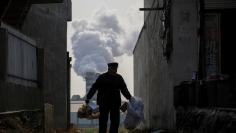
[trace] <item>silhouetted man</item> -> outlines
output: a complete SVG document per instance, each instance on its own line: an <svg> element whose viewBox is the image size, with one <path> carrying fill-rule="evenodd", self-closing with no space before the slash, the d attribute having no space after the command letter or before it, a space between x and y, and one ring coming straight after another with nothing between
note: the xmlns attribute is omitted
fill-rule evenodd
<svg viewBox="0 0 236 133"><path fill-rule="evenodd" d="M109 63L108 66L108 70L107 72L100 75L92 86L90 90L87 95L86 103L88 104L90 99L92 98L96 91L98 91L97 96L97 103L99 106L100 115L99 118L99 133L106 133L109 113L110 113L110 128L109 133L118 133L118 131L120 120L120 113L119 109L121 105L121 97L120 92L123 94L126 99L130 100L132 96L128 90L124 80L121 75L117 74L118 63L113 62L115 63Z"/></svg>

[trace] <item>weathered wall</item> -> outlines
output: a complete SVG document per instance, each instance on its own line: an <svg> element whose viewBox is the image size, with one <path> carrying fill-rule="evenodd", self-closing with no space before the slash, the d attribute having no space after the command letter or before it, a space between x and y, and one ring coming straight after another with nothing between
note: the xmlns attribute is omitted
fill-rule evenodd
<svg viewBox="0 0 236 133"><path fill-rule="evenodd" d="M205 8L206 9L232 9L236 8L236 1L234 0L204 0L205 6L204 4Z"/></svg>
<svg viewBox="0 0 236 133"><path fill-rule="evenodd" d="M146 121L148 126L150 125L150 120L149 122L150 116L149 111L150 109L149 103L150 105L149 98L149 91L151 90L149 86L149 78L150 70L148 67L149 60L149 56L148 54L150 49L149 49L147 45L149 45L148 42L145 42L148 40L146 34L145 29L143 28L140 35L138 42L137 41L136 47L134 51L134 91L134 95L142 98L142 99L144 103L144 113Z"/></svg>
<svg viewBox="0 0 236 133"><path fill-rule="evenodd" d="M43 100L42 97L42 89L40 88L30 87L26 87L21 85L17 85L12 83L8 83L1 81L0 82L0 112L10 111L21 110L29 110L42 109Z"/></svg>
<svg viewBox="0 0 236 133"><path fill-rule="evenodd" d="M163 48L165 44L160 37L161 22L160 20L161 12L155 11L150 12L146 15L145 24L141 33L134 52L134 94L140 96L144 100L145 108L145 115L147 122L147 126L150 128L165 128L169 129L174 128L175 124L175 112L173 104L173 90L174 86L178 84L182 81L191 80L192 73L197 70L198 54L198 40L197 33L198 23L197 18L198 14L197 9L197 0L173 0L171 6L171 40L173 49L169 60L167 60L163 53ZM154 1L150 0L147 0L145 5L149 5ZM154 5L155 7L158 3L157 1L155 6L155 2Z"/></svg>
<svg viewBox="0 0 236 133"><path fill-rule="evenodd" d="M68 4L70 4L68 0L63 3L53 4L36 4L32 6L27 16L22 28L22 32L26 34L35 40L37 44L37 46L44 49L44 75L43 79L44 97L44 102L54 105L54 109L55 127L62 128L66 128L67 124L67 105L67 88L67 52L66 54L67 48L67 20L70 20L70 15L68 18L67 14L71 14L66 11L70 11Z"/></svg>
<svg viewBox="0 0 236 133"><path fill-rule="evenodd" d="M8 40L9 38L9 33L8 33L10 29L6 28L8 29L6 30L1 29L0 42L1 42L0 51L1 55L0 62L0 66L1 70L0 75L0 112L12 111L27 110L36 110L41 109L42 111L43 105L43 90L40 86L28 84L23 84L23 82L27 82L32 83L31 81L23 80L17 80L21 82L16 83L9 80L9 73L10 67L14 67L13 71L18 70L22 72L30 72L32 75L32 71L27 70L22 68L23 67L19 67L21 62L17 62L17 64L12 65L9 61L9 50L13 50L8 48L10 44L6 43L9 42L13 42ZM26 38L22 36L16 36L24 40ZM11 36L13 33L19 35L19 34L12 31L11 32ZM41 64L40 54L39 56L39 63ZM42 66L39 66L39 71L41 71ZM14 58L11 58L13 61L17 59L12 56ZM22 50L23 49L18 49L17 48L18 52ZM7 28L5 26L1 25L1 27ZM16 56L19 56L17 57L24 55L22 54ZM24 78L23 75L18 76ZM16 53L11 53L13 54L17 53L15 52ZM17 40L16 38L15 41Z"/></svg>
<svg viewBox="0 0 236 133"><path fill-rule="evenodd" d="M172 58L170 64L172 71L173 75L173 79L174 85L178 84L182 81L186 81L191 80L191 78L193 74L193 72L198 70L198 63L199 41L198 30L200 22L199 23L198 12L198 5L197 0L176 0L173 4L172 16L173 34L173 51Z"/></svg>

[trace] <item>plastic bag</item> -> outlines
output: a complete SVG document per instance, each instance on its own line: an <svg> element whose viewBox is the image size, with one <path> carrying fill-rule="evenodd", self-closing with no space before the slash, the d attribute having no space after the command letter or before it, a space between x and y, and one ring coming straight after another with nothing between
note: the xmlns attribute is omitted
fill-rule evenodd
<svg viewBox="0 0 236 133"><path fill-rule="evenodd" d="M91 109L90 108L89 109L87 105L83 104L78 108L77 115L77 117L81 118L85 118L91 113Z"/></svg>
<svg viewBox="0 0 236 133"><path fill-rule="evenodd" d="M86 118L89 119L98 119L100 115L99 108L100 107L96 104L92 102L88 104L88 108L90 108L91 112Z"/></svg>
<svg viewBox="0 0 236 133"><path fill-rule="evenodd" d="M121 106L120 109L123 113L124 112L128 109L128 102L124 102Z"/></svg>
<svg viewBox="0 0 236 133"><path fill-rule="evenodd" d="M87 105L84 104L80 106L77 113L77 117L82 118L93 119L95 119L99 118L100 112L99 113L99 108L95 103L91 103Z"/></svg>
<svg viewBox="0 0 236 133"><path fill-rule="evenodd" d="M124 121L124 127L127 129L131 130L136 128L140 123L144 121L144 112L143 114L144 105L141 99L136 97L133 97L128 104L128 108L126 117Z"/></svg>

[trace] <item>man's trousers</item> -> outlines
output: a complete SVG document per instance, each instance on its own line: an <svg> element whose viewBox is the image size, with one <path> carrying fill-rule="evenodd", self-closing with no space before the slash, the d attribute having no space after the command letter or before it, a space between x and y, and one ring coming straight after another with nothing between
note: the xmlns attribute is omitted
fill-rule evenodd
<svg viewBox="0 0 236 133"><path fill-rule="evenodd" d="M109 115L110 113L110 128L109 133L118 133L118 131L120 120L120 113L119 106L99 106L100 115L99 118L99 133L106 133L107 129L107 124Z"/></svg>

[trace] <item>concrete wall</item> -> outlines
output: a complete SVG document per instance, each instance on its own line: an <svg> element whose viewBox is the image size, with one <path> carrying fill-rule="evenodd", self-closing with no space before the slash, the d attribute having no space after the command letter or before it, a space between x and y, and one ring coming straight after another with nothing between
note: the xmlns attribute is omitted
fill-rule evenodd
<svg viewBox="0 0 236 133"><path fill-rule="evenodd" d="M70 0L64 0L64 3L52 4L38 4L32 5L24 23L22 27L22 32L29 36L36 41L37 46L44 49L44 68L43 66L44 73L43 80L44 98L44 102L52 104L54 108L55 128L66 128L67 124L67 109L67 93L67 72L68 74L67 65L67 20L70 20L70 16L68 17L70 10Z"/></svg>
<svg viewBox="0 0 236 133"><path fill-rule="evenodd" d="M30 87L26 87L21 85L17 85L12 83L8 83L1 81L0 82L0 112L12 111L19 110L29 110L42 109L43 99L42 89L40 88Z"/></svg>
<svg viewBox="0 0 236 133"><path fill-rule="evenodd" d="M20 81L23 81L18 83L10 81L9 78L9 74L10 67L15 67L13 71L18 70L23 67L18 67L23 64L16 59L20 59L14 57L19 57L19 55L11 58L12 60L17 62L15 65L11 64L9 60L9 56L11 56L9 52L9 50L13 50L8 48L11 44L7 44L13 40L9 41L9 34L10 30L9 27L3 26L3 24L1 24L1 28L0 40L1 44L0 49L1 56L0 61L0 92L0 112L12 111L27 110L35 110L42 109L43 101L43 90L40 86L34 85L25 84L21 83L24 82L32 82L27 80L23 80L24 78L23 75L17 75L17 76L21 77L17 79ZM15 35L21 39L24 40L27 38L20 35L19 34L21 33L18 33L11 31L11 35ZM39 56L38 64L39 63L41 62L40 55ZM30 75L33 72L28 70L24 70L26 72L31 72ZM41 67L39 67L39 72L41 69ZM14 49L14 50L18 50L19 52L19 49ZM17 52L13 53L11 54L13 55ZM20 69L20 71L23 71L23 69ZM21 54L20 54L21 57L23 55ZM23 79L20 80L20 78L23 78Z"/></svg>
<svg viewBox="0 0 236 133"><path fill-rule="evenodd" d="M206 9L232 9L236 8L236 1L234 0L204 0L205 8Z"/></svg>
<svg viewBox="0 0 236 133"><path fill-rule="evenodd" d="M169 60L164 56L163 49L165 46L164 40L160 38L161 21L160 20L161 12L155 11L150 12L146 14L145 24L139 38L134 51L134 94L141 97L144 101L145 107L146 126L150 128L159 128L170 129L175 127L175 112L173 104L173 90L174 86L179 84L181 81L190 80L193 72L197 70L198 54L198 43L197 30L198 26L197 15L197 0L173 0L171 5L172 9L171 14L171 41L173 49ZM154 0L147 0L145 5L150 5Z"/></svg>
<svg viewBox="0 0 236 133"><path fill-rule="evenodd" d="M198 71L199 45L199 41L198 30L200 22L199 18L197 2L199 0L176 0L173 4L172 16L173 22L172 20L173 28L173 51L172 58L170 62L171 70L172 68L173 77L173 81L174 85L178 85L181 81L186 81L191 80L194 71Z"/></svg>

